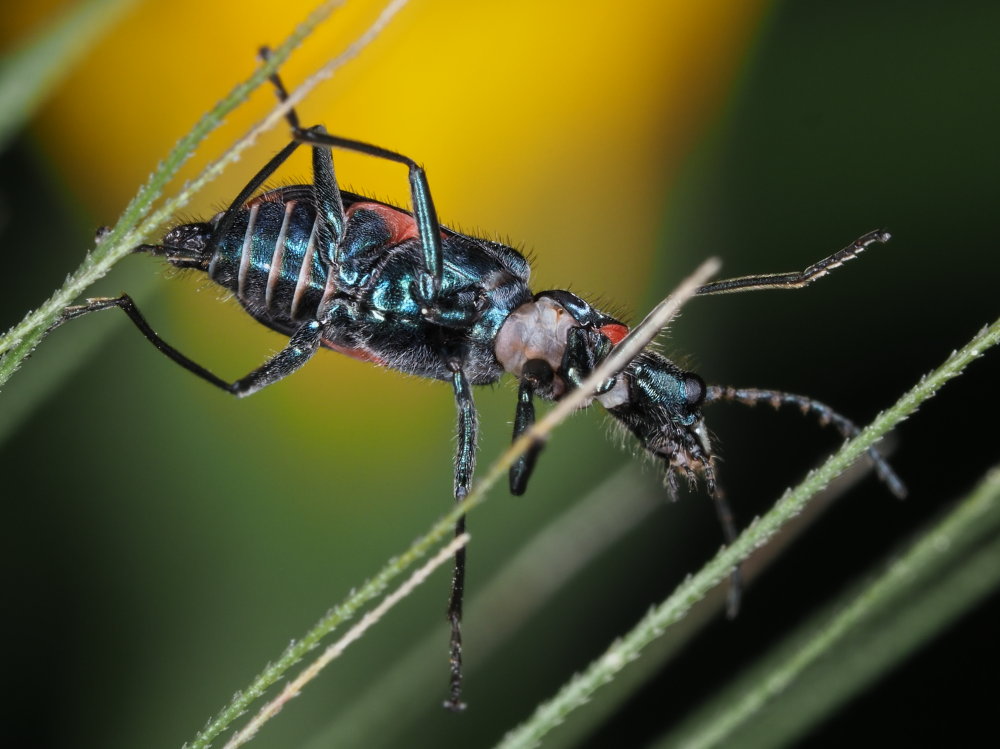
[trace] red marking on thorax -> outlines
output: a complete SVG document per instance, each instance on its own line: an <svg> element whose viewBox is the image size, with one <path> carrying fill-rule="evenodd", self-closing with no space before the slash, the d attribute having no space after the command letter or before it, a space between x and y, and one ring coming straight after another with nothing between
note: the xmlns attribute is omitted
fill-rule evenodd
<svg viewBox="0 0 1000 749"><path fill-rule="evenodd" d="M610 340L613 345L616 345L622 341L628 332L628 327L622 324L609 324L600 327L598 330Z"/></svg>
<svg viewBox="0 0 1000 749"><path fill-rule="evenodd" d="M388 366L385 361L367 350L361 349L352 349L338 345L326 339L322 339L322 345L329 349L343 354L360 361L370 362L378 366Z"/></svg>
<svg viewBox="0 0 1000 749"><path fill-rule="evenodd" d="M386 242L386 246L394 246L407 240L419 238L419 233L415 219L412 215L384 204L371 202L361 202L351 205L346 211L346 218L348 222L356 210L365 210L374 212L384 221L390 233L390 239ZM441 235L442 239L446 239L446 235L442 230Z"/></svg>

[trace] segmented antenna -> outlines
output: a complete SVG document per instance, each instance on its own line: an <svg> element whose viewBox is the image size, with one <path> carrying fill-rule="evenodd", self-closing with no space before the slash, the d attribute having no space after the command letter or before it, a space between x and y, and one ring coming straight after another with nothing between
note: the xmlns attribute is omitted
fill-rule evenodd
<svg viewBox="0 0 1000 749"><path fill-rule="evenodd" d="M705 405L714 401L724 401L737 402L751 406L766 404L778 409L784 405L796 406L804 414L813 414L822 426L832 425L846 440L855 437L861 432L855 423L825 404L809 397L770 389L746 388L713 385L706 388ZM880 480L886 485L890 492L899 498L905 497L907 492L903 483L884 458L873 446L866 450Z"/></svg>

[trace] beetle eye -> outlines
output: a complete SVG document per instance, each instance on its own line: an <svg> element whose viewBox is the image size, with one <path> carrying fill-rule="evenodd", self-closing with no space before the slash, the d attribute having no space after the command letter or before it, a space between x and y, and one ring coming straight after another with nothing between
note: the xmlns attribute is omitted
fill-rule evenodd
<svg viewBox="0 0 1000 749"><path fill-rule="evenodd" d="M703 380L698 376L691 373L684 374L683 382L686 402L691 409L696 409L703 403L706 393L706 386Z"/></svg>

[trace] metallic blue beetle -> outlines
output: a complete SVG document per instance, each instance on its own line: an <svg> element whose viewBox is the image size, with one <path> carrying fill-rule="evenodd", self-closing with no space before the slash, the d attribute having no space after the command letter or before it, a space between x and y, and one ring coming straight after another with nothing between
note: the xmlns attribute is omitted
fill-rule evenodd
<svg viewBox="0 0 1000 749"><path fill-rule="evenodd" d="M467 496L474 471L477 419L470 386L493 383L508 372L520 381L514 424L515 439L534 422L533 396L553 401L580 384L626 334L627 327L566 290L531 293L528 284L530 268L522 254L502 244L461 234L439 225L424 170L409 157L366 143L330 135L321 126L302 128L293 109L287 116L295 138L256 175L226 210L206 222L177 226L157 245L141 245L134 250L160 256L175 267L199 269L230 292L254 319L290 338L287 346L254 371L230 384L162 341L128 297L89 299L87 304L67 308L55 325L94 311L119 307L157 348L180 365L227 392L243 397L288 376L324 347L411 374L451 382L458 406L458 438L453 491L457 501ZM700 475L715 502L728 542L737 534L731 515L715 484L711 445L700 407L717 400L794 405L835 426L845 437L858 433L854 423L813 399L777 391L710 386L654 351L644 351L594 396L665 467L668 486L674 493L678 474L694 483ZM338 189L330 149L347 149L403 164L409 169L413 213ZM707 284L697 291L703 295L767 288L794 288L807 285L889 235L874 231L802 272L744 277ZM449 709L461 709L461 621L466 551L457 552L448 613L452 628ZM313 184L284 187L254 195L302 143L313 147ZM525 491L540 445L523 456L511 469L510 488L517 495ZM903 494L903 486L877 451L868 451L878 473L894 493ZM735 576L729 607L735 611L739 581ZM288 98L280 79L272 76L280 100ZM457 523L456 534L464 532L464 518Z"/></svg>

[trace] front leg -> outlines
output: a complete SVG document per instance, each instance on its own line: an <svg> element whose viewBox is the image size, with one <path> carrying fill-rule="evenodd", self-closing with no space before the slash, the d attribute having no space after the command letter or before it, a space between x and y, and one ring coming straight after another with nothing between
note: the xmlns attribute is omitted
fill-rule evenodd
<svg viewBox="0 0 1000 749"><path fill-rule="evenodd" d="M611 351L613 344L605 335L588 327L574 327L568 331L565 351L560 366L561 377L569 387L579 387L595 368ZM560 385L558 393L553 395L553 385L556 375L548 362L542 359L527 360L522 369L513 432L514 442L531 427L535 420L533 397L537 390L548 397L559 397L564 391L564 386ZM517 497L524 493L538 457L544 446L543 442L539 441L534 443L518 458L509 471L510 492ZM615 383L613 379L603 383L597 394L606 393Z"/></svg>
<svg viewBox="0 0 1000 749"><path fill-rule="evenodd" d="M586 327L574 327L567 332L567 343L561 366L564 378L572 387L577 388L589 377L592 372L611 352L613 345L608 337L597 330ZM602 384L596 391L598 395L607 392L614 384L616 380L612 379Z"/></svg>
<svg viewBox="0 0 1000 749"><path fill-rule="evenodd" d="M512 441L516 442L535 422L535 413L533 398L535 391L539 389L548 390L554 378L554 373L548 362L542 359L532 359L525 362L522 370L513 430ZM509 475L510 492L518 497L524 493L538 457L544 445L542 441L535 441L528 447L510 468Z"/></svg>

